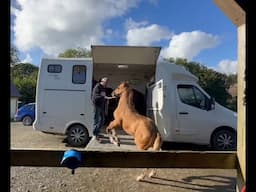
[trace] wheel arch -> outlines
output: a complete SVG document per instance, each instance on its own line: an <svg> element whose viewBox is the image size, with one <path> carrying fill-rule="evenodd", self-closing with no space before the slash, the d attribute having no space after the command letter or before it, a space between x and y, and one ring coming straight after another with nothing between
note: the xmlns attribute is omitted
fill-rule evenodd
<svg viewBox="0 0 256 192"><path fill-rule="evenodd" d="M77 122L74 122L70 123L67 127L65 131L65 135L67 135L70 129L74 126L78 125L84 127L88 134L89 136L89 132L88 129L83 123Z"/></svg>
<svg viewBox="0 0 256 192"><path fill-rule="evenodd" d="M29 118L33 119L31 115L27 114L23 116L22 116L21 120L22 122L25 117L31 117Z"/></svg>

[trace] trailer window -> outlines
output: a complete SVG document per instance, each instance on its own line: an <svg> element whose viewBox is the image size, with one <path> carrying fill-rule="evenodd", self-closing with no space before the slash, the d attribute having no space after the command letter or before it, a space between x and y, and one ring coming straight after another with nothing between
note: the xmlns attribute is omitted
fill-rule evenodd
<svg viewBox="0 0 256 192"><path fill-rule="evenodd" d="M77 84L84 84L86 81L86 66L82 65L75 65L73 66L72 77L72 83Z"/></svg>
<svg viewBox="0 0 256 192"><path fill-rule="evenodd" d="M62 65L58 64L49 64L47 68L47 72L50 73L61 73L62 71Z"/></svg>

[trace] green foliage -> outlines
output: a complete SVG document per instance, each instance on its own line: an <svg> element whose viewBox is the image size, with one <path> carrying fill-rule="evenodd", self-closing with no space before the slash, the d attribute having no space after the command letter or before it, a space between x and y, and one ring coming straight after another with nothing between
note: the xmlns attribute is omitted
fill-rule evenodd
<svg viewBox="0 0 256 192"><path fill-rule="evenodd" d="M195 62L189 62L185 59L181 58L173 59L175 58L168 58L170 59L166 59L166 60L176 64L179 65L183 66L189 71L193 74L198 77L199 81L198 82L201 87L210 95L214 97L216 101L222 105L227 107L233 110L237 109L236 103L236 99L231 96L228 92L228 89L231 85L236 84L237 80L237 75L229 75L223 74L213 70L214 69L209 69L205 66Z"/></svg>
<svg viewBox="0 0 256 192"><path fill-rule="evenodd" d="M199 84L205 83L203 84L205 85L201 87L208 93L214 97L215 97L216 101L225 106L227 106L227 100L231 97L227 90L230 87L227 87L226 82L226 75L216 72L212 72L207 71L205 77L200 79Z"/></svg>
<svg viewBox="0 0 256 192"><path fill-rule="evenodd" d="M21 97L22 98L18 99L24 103L34 102L35 101L36 89L37 81L38 67L33 65L29 63L21 63L16 65L11 68L11 79L13 83L16 87L21 95Z"/></svg>
<svg viewBox="0 0 256 192"><path fill-rule="evenodd" d="M11 68L11 78L12 80L17 77L17 78L22 79L26 77L32 77L37 78L38 68L38 67L29 63L21 63L16 65Z"/></svg>
<svg viewBox="0 0 256 192"><path fill-rule="evenodd" d="M79 48L81 47L74 49L68 49L62 53L59 54L58 57L71 58L86 58L91 57L91 51L88 50L84 48Z"/></svg>
<svg viewBox="0 0 256 192"><path fill-rule="evenodd" d="M233 85L237 83L237 74L230 74L232 75L228 75L227 79L227 83L229 86Z"/></svg>
<svg viewBox="0 0 256 192"><path fill-rule="evenodd" d="M26 77L22 79L16 78L14 78L13 82L16 87L21 95L20 101L22 101L22 103L26 103L33 102L35 101L36 89L36 79L27 77Z"/></svg>
<svg viewBox="0 0 256 192"><path fill-rule="evenodd" d="M237 111L237 96L233 97L227 100L227 107L233 110L233 111Z"/></svg>

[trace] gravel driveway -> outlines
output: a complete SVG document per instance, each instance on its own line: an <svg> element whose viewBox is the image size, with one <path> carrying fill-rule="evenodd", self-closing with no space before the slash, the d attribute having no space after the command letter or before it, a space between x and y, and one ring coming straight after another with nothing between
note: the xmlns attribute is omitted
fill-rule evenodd
<svg viewBox="0 0 256 192"><path fill-rule="evenodd" d="M140 174L143 169L135 168L78 168L75 170L75 174L71 174L71 169L59 167L54 168L50 167L24 167L20 166L16 167L12 166L10 169L10 192L74 192L78 191L85 192L151 192L159 191L164 192L193 192L229 192L236 191L236 170L230 169L156 169L157 173L156 178L147 178L142 182L138 182L134 179ZM20 147L33 147L42 146L47 148L54 146L58 148L67 148L63 142L64 136L49 135L32 130L31 126L25 127L20 123L11 123L11 147L19 148Z"/></svg>

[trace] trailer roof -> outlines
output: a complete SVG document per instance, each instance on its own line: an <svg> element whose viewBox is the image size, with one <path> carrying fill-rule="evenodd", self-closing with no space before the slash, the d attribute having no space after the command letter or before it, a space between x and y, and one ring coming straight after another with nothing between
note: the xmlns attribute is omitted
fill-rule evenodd
<svg viewBox="0 0 256 192"><path fill-rule="evenodd" d="M95 64L103 63L106 64L126 64L155 65L159 56L160 51L162 47L131 46L117 46L97 45L93 45L91 46L93 62Z"/></svg>

